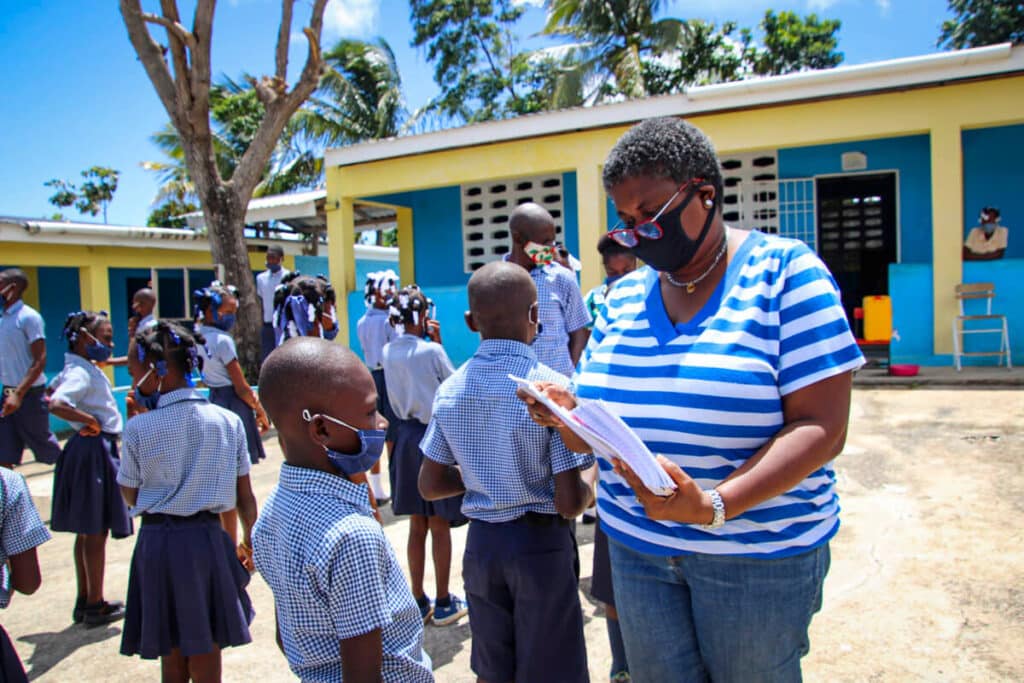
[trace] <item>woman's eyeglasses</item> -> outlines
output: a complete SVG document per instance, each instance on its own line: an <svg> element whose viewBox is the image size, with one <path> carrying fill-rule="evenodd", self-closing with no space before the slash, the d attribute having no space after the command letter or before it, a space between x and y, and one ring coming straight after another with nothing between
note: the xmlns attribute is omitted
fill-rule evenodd
<svg viewBox="0 0 1024 683"><path fill-rule="evenodd" d="M638 246L640 237L649 240L657 240L662 238L664 232L658 221L672 203L687 186L692 185L697 188L705 182L700 178L694 178L682 185L668 200L655 215L653 218L630 227L623 225L622 221L608 233L609 237L623 247L632 248Z"/></svg>

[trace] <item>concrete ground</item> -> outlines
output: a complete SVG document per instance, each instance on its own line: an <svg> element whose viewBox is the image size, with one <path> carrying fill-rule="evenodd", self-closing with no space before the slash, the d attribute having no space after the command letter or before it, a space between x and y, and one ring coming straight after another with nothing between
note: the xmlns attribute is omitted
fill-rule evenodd
<svg viewBox="0 0 1024 683"><path fill-rule="evenodd" d="M1024 509L1024 392L966 384L955 388L897 389L856 388L847 449L836 462L844 523L832 546L832 569L826 582L824 607L814 620L811 634L812 650L803 663L808 681L922 680L931 681L1024 681L1024 527L1018 522ZM40 549L44 583L37 595L16 597L1 617L33 681L129 681L156 680L158 664L119 656L120 625L90 629L70 624L74 587L70 534L58 534ZM264 582L255 575L249 589L257 610L252 644L224 652L225 681L284 681L293 680L273 638L272 598ZM474 681L469 668L470 632L467 619L449 628L426 628L426 647L435 663L437 681ZM601 608L586 597L592 558L592 527L579 526L583 582L581 585L592 681L607 681L609 654ZM124 596L133 541L111 541L108 547L107 597ZM45 520L49 518L51 478L49 469L31 463L21 468ZM281 456L275 439L267 441L269 461L254 469L256 496L264 498L275 483ZM403 559L407 522L387 517L386 533ZM456 559L461 556L466 529L453 531ZM461 591L459 560L455 561L453 585Z"/></svg>

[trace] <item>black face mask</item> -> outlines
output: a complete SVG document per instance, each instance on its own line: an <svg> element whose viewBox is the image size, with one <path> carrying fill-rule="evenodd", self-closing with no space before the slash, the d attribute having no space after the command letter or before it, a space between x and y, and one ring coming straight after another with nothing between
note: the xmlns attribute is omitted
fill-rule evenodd
<svg viewBox="0 0 1024 683"><path fill-rule="evenodd" d="M692 187L684 197L683 201L674 209L664 212L658 220L658 224L662 229L663 234L661 238L653 240L637 235L638 245L632 248L631 252L658 272L675 272L690 263L707 236L715 214L714 203L710 209L697 240L690 239L683 228L680 219L684 210L696 195L700 187Z"/></svg>

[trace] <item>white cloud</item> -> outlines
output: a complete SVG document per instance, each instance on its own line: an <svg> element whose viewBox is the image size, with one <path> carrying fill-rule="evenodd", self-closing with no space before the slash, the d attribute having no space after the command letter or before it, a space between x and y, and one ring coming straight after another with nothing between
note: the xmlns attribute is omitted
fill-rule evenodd
<svg viewBox="0 0 1024 683"><path fill-rule="evenodd" d="M818 11L823 11L838 3L839 0L808 0L807 5L809 10Z"/></svg>
<svg viewBox="0 0 1024 683"><path fill-rule="evenodd" d="M329 34L347 36L365 36L373 34L376 30L379 16L380 0L331 0L327 6L324 18L325 31Z"/></svg>
<svg viewBox="0 0 1024 683"><path fill-rule="evenodd" d="M520 6L541 7L545 4L545 0L512 0L512 4L517 7Z"/></svg>
<svg viewBox="0 0 1024 683"><path fill-rule="evenodd" d="M876 3L882 15L886 15L889 11L891 6L891 0L876 0Z"/></svg>

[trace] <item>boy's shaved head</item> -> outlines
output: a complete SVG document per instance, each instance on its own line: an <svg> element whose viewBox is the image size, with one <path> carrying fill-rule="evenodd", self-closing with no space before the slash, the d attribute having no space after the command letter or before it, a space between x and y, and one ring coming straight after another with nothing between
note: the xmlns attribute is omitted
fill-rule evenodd
<svg viewBox="0 0 1024 683"><path fill-rule="evenodd" d="M528 271L510 262L493 261L476 270L468 282L468 296L471 316L478 330L484 338L502 338L519 340L529 323L529 309L536 301L536 288Z"/></svg>
<svg viewBox="0 0 1024 683"><path fill-rule="evenodd" d="M352 390L370 374L356 355L346 347L317 337L304 336L291 339L273 351L263 363L259 378L259 398L270 418L282 431L301 422L301 413L306 408L312 413L330 413L332 399Z"/></svg>
<svg viewBox="0 0 1024 683"><path fill-rule="evenodd" d="M535 203L529 202L519 206L511 213L509 224L511 233L524 236L527 240L536 239L535 233L546 228L554 228L554 219L546 209Z"/></svg>
<svg viewBox="0 0 1024 683"><path fill-rule="evenodd" d="M143 288L136 291L133 296L133 301L143 303L151 304L156 302L156 297L154 291L149 288Z"/></svg>

